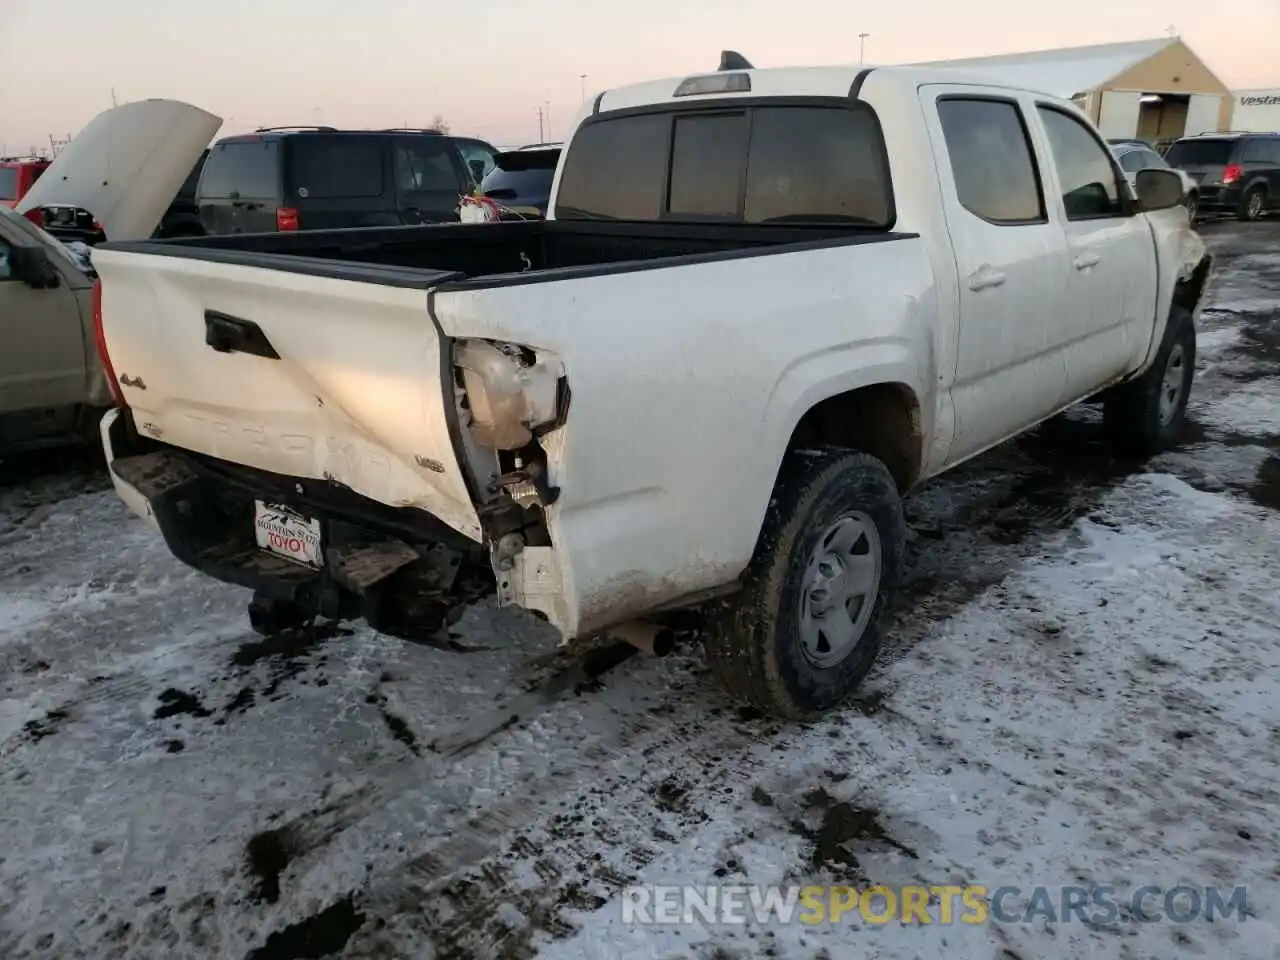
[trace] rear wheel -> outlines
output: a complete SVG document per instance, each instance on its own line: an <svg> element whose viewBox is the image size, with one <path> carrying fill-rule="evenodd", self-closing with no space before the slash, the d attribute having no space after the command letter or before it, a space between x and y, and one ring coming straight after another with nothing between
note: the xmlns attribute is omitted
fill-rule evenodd
<svg viewBox="0 0 1280 960"><path fill-rule="evenodd" d="M1161 347L1151 367L1141 376L1108 391L1104 404L1104 425L1113 448L1120 454L1143 457L1154 455L1172 446L1180 434L1194 374L1196 347L1196 335L1192 315L1185 307L1175 306L1172 310Z"/></svg>
<svg viewBox="0 0 1280 960"><path fill-rule="evenodd" d="M840 450L802 451L788 457L775 490L743 591L710 618L705 650L712 670L730 693L775 716L797 719L813 717L838 705L867 675L879 650L882 614L900 570L905 550L905 523L896 484L883 463L868 455Z"/></svg>
<svg viewBox="0 0 1280 960"><path fill-rule="evenodd" d="M1255 221L1261 219L1266 209L1267 194L1265 188L1261 185L1256 185L1248 190L1242 197L1238 214L1238 219L1242 221Z"/></svg>

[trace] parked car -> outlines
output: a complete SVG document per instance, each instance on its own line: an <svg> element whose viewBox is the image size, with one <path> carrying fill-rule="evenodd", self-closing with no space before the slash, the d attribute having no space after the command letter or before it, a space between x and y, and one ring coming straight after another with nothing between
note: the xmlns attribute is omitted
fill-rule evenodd
<svg viewBox="0 0 1280 960"><path fill-rule="evenodd" d="M474 180L453 140L434 131L346 131L325 127L263 129L254 134L225 137L212 147L197 186L196 204L204 231L209 234L256 233L457 221L459 197L474 190Z"/></svg>
<svg viewBox="0 0 1280 960"><path fill-rule="evenodd" d="M38 157L0 157L0 204L12 208L22 199L48 167L50 163L49 159Z"/></svg>
<svg viewBox="0 0 1280 960"><path fill-rule="evenodd" d="M1166 449L1178 435L1194 372L1196 315L1211 261L1181 208L1181 180L1169 170L1141 170L1132 196L1105 141L1072 103L1010 86L956 80L951 71L893 67L735 70L606 90L567 141L546 221L106 244L94 254L102 284L101 340L119 406L103 419L104 445L118 494L158 529L175 555L211 576L255 589L250 620L265 632L289 617L386 617L448 584L462 558L479 554L492 564L499 601L538 611L568 639L616 630L640 645L659 637L666 611L704 605L709 662L731 691L775 715L811 716L837 704L868 672L878 649L883 614L907 548L901 498L919 483L1102 391L1105 429L1118 451L1142 455Z"/></svg>
<svg viewBox="0 0 1280 960"><path fill-rule="evenodd" d="M0 207L0 453L94 437L96 425L111 401L111 393L101 367L93 336L92 309L93 276L63 244L8 207Z"/></svg>
<svg viewBox="0 0 1280 960"><path fill-rule="evenodd" d="M545 218L555 172L562 150L562 143L530 145L496 155L494 167L480 185L480 193L500 203L503 219Z"/></svg>
<svg viewBox="0 0 1280 960"><path fill-rule="evenodd" d="M91 263L34 223L50 196L61 194L97 212L109 225L112 240L142 239L151 236L191 159L217 130L218 118L170 100L125 104L93 119L76 138L77 149L69 148L50 164L43 178L19 201L17 211L0 206L0 452L97 437L97 424L113 397L95 341L94 310L95 275ZM121 171L137 171L134 177L115 175Z"/></svg>
<svg viewBox="0 0 1280 960"><path fill-rule="evenodd" d="M1228 214L1245 221L1260 219L1268 212L1280 209L1280 133L1214 133L1179 139L1170 146L1164 157L1171 167L1187 172L1198 184L1200 212L1204 214Z"/></svg>
<svg viewBox="0 0 1280 960"><path fill-rule="evenodd" d="M1147 169L1174 170L1182 180L1184 195L1184 204L1188 209L1188 216L1193 223L1196 219L1199 195L1197 181L1184 171L1175 170L1156 152L1141 141L1109 141L1112 145L1112 151L1115 155L1131 186L1136 186L1136 177L1139 172Z"/></svg>

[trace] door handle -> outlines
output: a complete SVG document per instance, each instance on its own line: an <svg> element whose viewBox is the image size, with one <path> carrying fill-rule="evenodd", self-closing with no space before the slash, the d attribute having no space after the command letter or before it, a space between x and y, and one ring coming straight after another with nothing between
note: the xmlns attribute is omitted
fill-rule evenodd
<svg viewBox="0 0 1280 960"><path fill-rule="evenodd" d="M1077 271L1086 271L1099 264L1101 259L1099 255L1095 254L1083 254L1074 260L1074 265Z"/></svg>
<svg viewBox="0 0 1280 960"><path fill-rule="evenodd" d="M969 288L973 291L978 291L1003 285L1007 279L1005 274L985 265L969 275L968 280Z"/></svg>

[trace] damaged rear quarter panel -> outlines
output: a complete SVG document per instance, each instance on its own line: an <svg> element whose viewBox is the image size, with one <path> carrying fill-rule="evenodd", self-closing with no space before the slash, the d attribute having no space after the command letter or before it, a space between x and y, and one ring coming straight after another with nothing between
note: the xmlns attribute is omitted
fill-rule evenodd
<svg viewBox="0 0 1280 960"><path fill-rule="evenodd" d="M516 600L545 612L568 637L583 635L680 597L730 583L749 563L790 433L808 407L833 394L875 382L904 382L920 396L926 434L932 430L936 296L924 247L915 237L567 279L463 289L439 288L434 301L435 315L446 337L506 341L553 352L563 361L572 398L565 424L542 437L552 484L561 488L560 499L546 511L553 547L524 552L514 575L529 567L543 595Z"/></svg>

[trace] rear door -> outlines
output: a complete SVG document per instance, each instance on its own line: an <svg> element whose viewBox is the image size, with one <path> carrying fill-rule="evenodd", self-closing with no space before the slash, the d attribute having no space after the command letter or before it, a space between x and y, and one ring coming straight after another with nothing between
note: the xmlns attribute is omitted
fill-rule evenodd
<svg viewBox="0 0 1280 960"><path fill-rule="evenodd" d="M285 188L288 206L297 210L299 230L398 225L403 222L397 211L390 173L390 160L387 134L325 133L296 133L287 138L285 153Z"/></svg>
<svg viewBox="0 0 1280 960"><path fill-rule="evenodd" d="M1260 136L1245 139L1240 150L1240 163L1243 169L1242 185L1248 189L1260 184L1266 189L1266 206L1273 209L1280 205L1280 138Z"/></svg>
<svg viewBox="0 0 1280 960"><path fill-rule="evenodd" d="M246 136L222 140L212 148L206 160L198 182L196 202L202 227L208 234L226 234L269 232L276 230L276 210L283 205L280 198L280 141L278 137Z"/></svg>
<svg viewBox="0 0 1280 960"><path fill-rule="evenodd" d="M1065 225L1070 263L1063 314L1060 319L1065 342L1066 386L1062 403L1080 399L1133 367L1149 344L1157 281L1154 246L1147 222L1127 200L1122 183L1124 176L1105 142L1077 116L1056 104L1038 103L1036 131L1041 143L1046 185L1053 184L1052 204Z"/></svg>
<svg viewBox="0 0 1280 960"><path fill-rule="evenodd" d="M390 139L397 205L404 223L448 222L457 219L460 194L468 190L470 177L463 168L460 156L450 140L444 137L398 135Z"/></svg>
<svg viewBox="0 0 1280 960"><path fill-rule="evenodd" d="M1026 117L1031 105L1007 91L933 84L919 90L938 166L949 235L959 275L959 335L953 394L957 424L947 462L965 459L1038 418L1053 412L1065 386L1061 313L1066 284L1066 238L1061 224L1047 206Z"/></svg>

